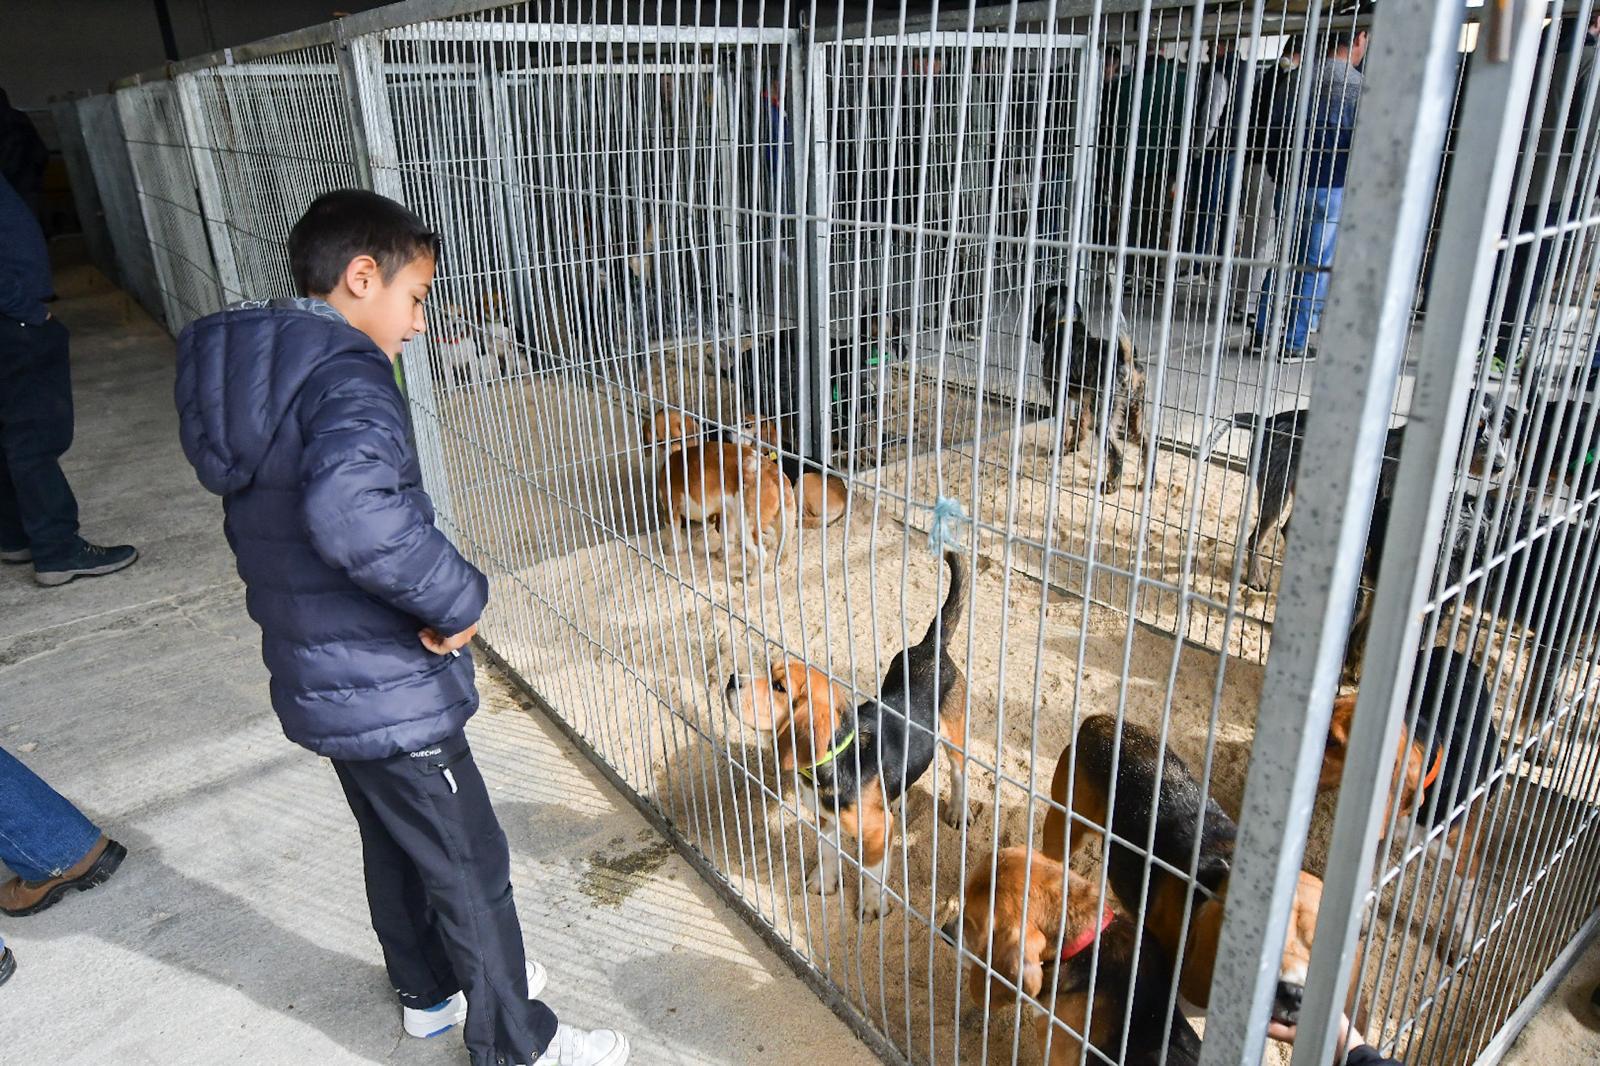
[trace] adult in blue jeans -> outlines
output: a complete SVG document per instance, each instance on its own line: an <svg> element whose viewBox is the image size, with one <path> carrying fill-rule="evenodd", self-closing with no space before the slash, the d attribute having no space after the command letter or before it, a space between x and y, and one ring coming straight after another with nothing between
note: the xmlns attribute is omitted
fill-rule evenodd
<svg viewBox="0 0 1600 1066"><path fill-rule="evenodd" d="M70 892L87 890L105 882L116 870L126 855L125 847L107 837L75 807L7 751L0 749L0 862L16 876L0 884L0 913L14 917L32 915L51 907Z"/></svg>
<svg viewBox="0 0 1600 1066"><path fill-rule="evenodd" d="M1363 30L1330 33L1328 54L1310 72L1313 82L1307 123L1305 156L1287 217L1295 219L1291 249L1297 273L1289 295L1287 331L1279 358L1287 363L1315 359L1315 350L1308 344L1309 334L1318 325L1326 294L1336 247L1351 141L1365 80L1359 68L1368 46L1368 33ZM1274 278L1269 274L1264 283L1255 324L1256 351L1266 353L1272 327L1271 303Z"/></svg>

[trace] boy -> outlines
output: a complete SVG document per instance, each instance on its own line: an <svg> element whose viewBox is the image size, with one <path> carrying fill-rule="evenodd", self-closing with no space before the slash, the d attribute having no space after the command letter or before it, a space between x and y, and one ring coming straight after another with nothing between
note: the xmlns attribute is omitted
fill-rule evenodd
<svg viewBox="0 0 1600 1066"><path fill-rule="evenodd" d="M246 587L247 609L261 627L273 703L288 737L331 760L360 829L371 918L411 1036L432 1036L461 1021L473 1065L622 1066L630 1056L626 1038L608 1030L586 1032L563 1024L535 997L544 985L543 969L526 961L509 878L509 851L462 730L478 703L468 645L487 599L487 580L435 529L392 365L404 342L425 330L423 305L432 283L439 241L409 210L374 193L343 189L318 198L291 231L287 250L300 299L247 303L191 324L180 337L176 393L184 451L206 487L225 498L225 531Z"/></svg>

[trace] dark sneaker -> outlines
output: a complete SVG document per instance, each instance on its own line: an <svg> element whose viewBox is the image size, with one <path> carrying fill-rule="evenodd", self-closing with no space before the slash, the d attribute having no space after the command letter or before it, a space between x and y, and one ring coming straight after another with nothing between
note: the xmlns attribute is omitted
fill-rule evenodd
<svg viewBox="0 0 1600 1066"><path fill-rule="evenodd" d="M39 585L49 587L63 585L79 577L101 576L121 570L133 564L138 558L138 549L127 545L105 547L82 542L74 555L63 561L45 566L35 565L35 580Z"/></svg>
<svg viewBox="0 0 1600 1066"><path fill-rule="evenodd" d="M0 955L0 985L4 985L16 971L16 962L14 954L11 949L7 948Z"/></svg>
<svg viewBox="0 0 1600 1066"><path fill-rule="evenodd" d="M126 856L125 846L102 835L97 842L79 862L58 876L39 882L28 882L16 877L0 885L0 912L12 917L23 917L43 911L54 905L69 891L85 891L104 883L113 875Z"/></svg>
<svg viewBox="0 0 1600 1066"><path fill-rule="evenodd" d="M1317 357L1317 349L1313 346L1308 346L1302 349L1285 348L1278 361L1284 364L1296 364L1314 362Z"/></svg>
<svg viewBox="0 0 1600 1066"><path fill-rule="evenodd" d="M27 547L22 547L15 549L8 549L0 548L0 563L11 564L27 563L32 561L31 549Z"/></svg>

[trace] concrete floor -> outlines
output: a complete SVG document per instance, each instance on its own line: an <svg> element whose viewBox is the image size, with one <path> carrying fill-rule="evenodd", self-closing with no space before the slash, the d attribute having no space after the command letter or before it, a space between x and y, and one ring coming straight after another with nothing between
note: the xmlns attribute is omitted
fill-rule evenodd
<svg viewBox="0 0 1600 1066"><path fill-rule="evenodd" d="M73 329L78 435L67 463L90 539L139 544L142 561L124 574L42 591L21 566L0 569L0 741L129 847L130 857L111 883L32 918L0 920L0 932L19 957L19 971L0 994L0 1055L7 1063L465 1063L457 1034L420 1042L404 1038L364 907L358 838L329 765L283 739L267 701L266 677L220 525L220 504L199 488L178 447L171 396L173 343L127 298L86 267L63 270L56 313ZM548 723L522 709L504 686L485 680L485 709L468 729L512 845L514 881L529 950L551 970L548 1002L577 1025L617 1025L632 1035L635 1063L869 1063L876 1059Z"/></svg>

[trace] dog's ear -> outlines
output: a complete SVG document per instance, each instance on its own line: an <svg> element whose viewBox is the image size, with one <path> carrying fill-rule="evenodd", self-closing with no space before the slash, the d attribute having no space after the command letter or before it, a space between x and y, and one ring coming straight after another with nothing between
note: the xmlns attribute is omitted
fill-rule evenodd
<svg viewBox="0 0 1600 1066"><path fill-rule="evenodd" d="M1341 778L1347 754L1350 729L1358 694L1350 693L1335 697L1318 784L1318 792L1328 790L1337 786Z"/></svg>
<svg viewBox="0 0 1600 1066"><path fill-rule="evenodd" d="M1016 998L1015 988L1019 988L1030 997L1037 998L1043 983L1042 958L1049 945L1047 939L1031 922L1024 933L1014 925L997 928L994 933L990 959L992 996L1009 1002Z"/></svg>
<svg viewBox="0 0 1600 1066"><path fill-rule="evenodd" d="M805 697L809 686L809 671L805 663L798 658L788 657L771 670L771 683L774 691L784 695L791 704Z"/></svg>

